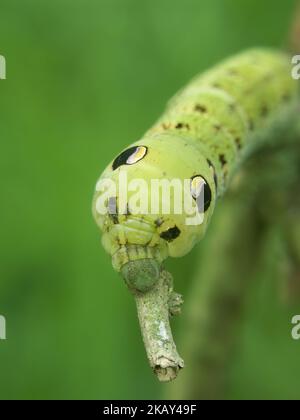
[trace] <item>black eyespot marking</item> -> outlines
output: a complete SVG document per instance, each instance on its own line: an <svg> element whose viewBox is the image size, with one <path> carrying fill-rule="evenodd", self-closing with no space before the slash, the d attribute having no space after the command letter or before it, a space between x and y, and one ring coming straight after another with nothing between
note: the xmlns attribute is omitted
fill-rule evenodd
<svg viewBox="0 0 300 420"><path fill-rule="evenodd" d="M191 192L192 196L197 203L199 211L200 212L206 212L209 208L211 204L212 198L212 194L211 189L208 183L205 178L200 175L197 175L192 178L191 179Z"/></svg>
<svg viewBox="0 0 300 420"><path fill-rule="evenodd" d="M113 163L112 168L113 166L113 170L115 170L119 167L123 165L126 165L127 163L128 158L136 151L136 147L131 147L123 152L117 157Z"/></svg>
<svg viewBox="0 0 300 420"><path fill-rule="evenodd" d="M148 150L147 147L143 146L134 146L130 148L121 153L114 161L112 166L113 170L115 170L124 165L132 165L138 162L143 159L146 155Z"/></svg>
<svg viewBox="0 0 300 420"><path fill-rule="evenodd" d="M211 169L212 167L213 173L213 175L216 188L216 192L218 189L218 180L216 171L214 166L211 161L207 159L208 164Z"/></svg>
<svg viewBox="0 0 300 420"><path fill-rule="evenodd" d="M108 201L108 214L110 218L111 218L114 224L119 224L118 213L117 201L116 197L110 197Z"/></svg>
<svg viewBox="0 0 300 420"><path fill-rule="evenodd" d="M160 236L160 237L168 242L172 242L173 241L180 236L181 232L179 228L176 226L172 228L171 228L166 231L161 233Z"/></svg>

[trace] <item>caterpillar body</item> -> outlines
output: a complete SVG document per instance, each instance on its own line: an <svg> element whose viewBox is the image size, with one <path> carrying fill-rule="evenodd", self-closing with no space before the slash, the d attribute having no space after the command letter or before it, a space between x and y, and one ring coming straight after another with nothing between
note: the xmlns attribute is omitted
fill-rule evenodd
<svg viewBox="0 0 300 420"><path fill-rule="evenodd" d="M188 253L204 235L213 213L217 199L225 193L234 174L247 157L269 142L284 141L284 132L294 125L299 117L299 105L300 101L298 84L291 76L291 62L289 56L281 52L265 49L254 49L231 58L194 79L169 102L163 115L146 134L143 138L126 149L110 164L101 176L100 180L109 179L118 184L119 171L125 171L129 180L142 179L149 183L151 179L190 179L191 195L200 187L204 190L203 224L197 225L186 225L186 214L134 214L130 211L103 215L99 213L97 203L104 190L97 187L93 203L93 211L94 217L103 234L102 242L107 252L111 255L114 268L121 273L130 286L140 291L149 290L157 280L161 264L168 256L181 257ZM119 203L118 193L112 196L105 197L108 208L113 201L118 209ZM129 192L128 200L135 193Z"/></svg>

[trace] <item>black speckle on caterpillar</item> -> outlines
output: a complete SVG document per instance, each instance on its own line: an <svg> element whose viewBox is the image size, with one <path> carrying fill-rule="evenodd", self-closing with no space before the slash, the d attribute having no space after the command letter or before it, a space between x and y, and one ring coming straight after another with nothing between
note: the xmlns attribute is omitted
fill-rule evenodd
<svg viewBox="0 0 300 420"><path fill-rule="evenodd" d="M179 228L176 226L173 227L168 229L160 234L160 237L168 242L172 242L173 241L177 238L178 238L181 232Z"/></svg>
<svg viewBox="0 0 300 420"><path fill-rule="evenodd" d="M151 179L170 179L191 180L191 194L192 198L202 185L206 188L204 216L203 224L192 226L186 224L186 214L171 214L166 218L164 214L155 214L139 215L132 213L124 215L99 215L95 204L100 193L96 191L93 209L96 221L103 231L103 243L105 248L113 257L114 266L118 272L127 261L145 258L153 258L160 263L169 256L178 257L186 255L204 235L213 213L217 198L225 193L234 174L248 156L270 141L280 141L285 137L281 135L297 122L296 108L300 105L298 83L291 78L290 57L278 51L256 49L238 55L220 64L194 79L169 102L165 111L161 117L141 140L123 151L104 172L101 179L111 179L117 182L117 176L120 170L125 171L129 180L139 178L150 184Z"/></svg>

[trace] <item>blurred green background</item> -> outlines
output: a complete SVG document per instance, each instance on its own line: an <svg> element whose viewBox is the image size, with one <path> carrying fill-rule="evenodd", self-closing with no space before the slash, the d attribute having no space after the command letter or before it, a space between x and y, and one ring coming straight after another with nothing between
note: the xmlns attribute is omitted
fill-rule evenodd
<svg viewBox="0 0 300 420"><path fill-rule="evenodd" d="M1 0L0 27L0 53L7 59L7 80L0 82L1 153L0 158L1 184L0 313L7 318L7 341L0 341L0 398L161 399L170 385L160 385L148 367L138 325L134 302L120 279L112 270L110 260L101 248L99 234L91 216L91 200L96 180L109 161L124 147L139 138L160 114L167 99L197 73L230 54L252 46L283 46L295 1L275 2L271 0L154 0L150 1L132 0ZM259 279L250 296L238 350L231 368L228 398L296 398L299 394L300 365L299 360L300 343L290 340L290 318L295 313L280 304L271 276L266 275ZM169 266L176 274L176 289L184 293L188 287L187 267L191 267L196 251L184 260L172 261ZM184 314L181 320L173 323L176 337L184 327Z"/></svg>

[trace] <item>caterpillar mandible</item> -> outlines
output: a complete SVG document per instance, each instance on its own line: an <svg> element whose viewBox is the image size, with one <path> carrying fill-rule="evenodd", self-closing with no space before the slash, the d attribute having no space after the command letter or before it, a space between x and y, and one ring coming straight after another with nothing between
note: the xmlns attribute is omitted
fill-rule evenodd
<svg viewBox="0 0 300 420"><path fill-rule="evenodd" d="M284 138L283 133L299 119L299 85L291 76L291 61L289 55L278 51L266 49L253 49L226 60L212 69L198 76L170 100L163 115L140 140L124 150L106 169L99 180L113 180L118 187L118 177L121 171L125 172L128 180L143 179L148 185L152 179L171 179L190 180L190 195L195 198L201 189L204 194L204 204L202 210L203 220L201 224L191 225L186 224L187 214L161 214L134 214L127 204L127 211L120 211L119 193L106 197L105 205L108 209L114 207L116 211L103 214L98 209L98 203L103 194L103 189L97 187L93 203L93 214L97 224L103 232L102 242L105 249L112 257L113 266L122 276L129 287L136 294L151 293L159 282L162 271L162 263L168 257L181 257L187 254L204 236L213 214L217 199L226 192L235 173L247 157L269 142L279 141ZM156 361L150 350L148 354L154 368L159 366L160 372L170 366L176 366L174 360L169 364L158 355ZM165 330L166 325L157 321L156 340L171 333ZM131 190L128 194L128 202L135 193ZM177 362L177 368L183 367L181 362Z"/></svg>

